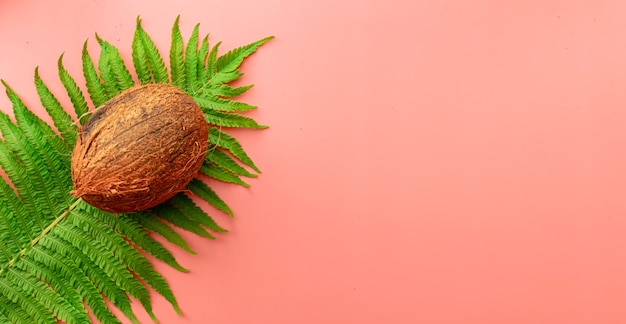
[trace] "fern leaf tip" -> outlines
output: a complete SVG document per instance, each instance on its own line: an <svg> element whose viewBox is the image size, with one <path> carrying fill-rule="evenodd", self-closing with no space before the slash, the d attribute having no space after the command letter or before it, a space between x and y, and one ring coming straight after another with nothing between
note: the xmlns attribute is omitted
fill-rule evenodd
<svg viewBox="0 0 626 324"><path fill-rule="evenodd" d="M147 312L152 320L153 320L154 323L159 323L159 320L158 319L152 310L148 310Z"/></svg>
<svg viewBox="0 0 626 324"><path fill-rule="evenodd" d="M57 61L57 65L59 69L59 70L63 69L63 61L64 53L62 53L59 57L59 59Z"/></svg>
<svg viewBox="0 0 626 324"><path fill-rule="evenodd" d="M136 32L141 32L143 31L142 24L141 26L142 21L140 16L138 16L136 20Z"/></svg>

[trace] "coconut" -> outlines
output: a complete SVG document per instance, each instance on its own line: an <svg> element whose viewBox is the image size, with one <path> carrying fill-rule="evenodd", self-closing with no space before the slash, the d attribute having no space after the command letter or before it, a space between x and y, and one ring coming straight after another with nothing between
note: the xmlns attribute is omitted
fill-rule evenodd
<svg viewBox="0 0 626 324"><path fill-rule="evenodd" d="M148 209L166 201L185 188L197 174L203 162L208 146L208 126L201 110L191 97L174 86L163 84L152 84L131 88L119 94L97 109L83 126L71 156L71 172L74 188L73 195L100 209L115 213L129 213Z"/></svg>

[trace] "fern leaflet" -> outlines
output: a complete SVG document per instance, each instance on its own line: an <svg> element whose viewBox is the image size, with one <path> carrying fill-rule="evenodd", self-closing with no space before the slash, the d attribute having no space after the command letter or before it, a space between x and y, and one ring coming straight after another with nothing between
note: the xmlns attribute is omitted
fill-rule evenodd
<svg viewBox="0 0 626 324"><path fill-rule="evenodd" d="M171 37L170 60L170 70L171 74L172 84L182 89L184 89L186 82L185 62L183 48L183 40L180 29L178 23L180 17L177 17L172 30Z"/></svg>
<svg viewBox="0 0 626 324"><path fill-rule="evenodd" d="M35 71L35 86L41 102L43 106L51 117L55 126L65 142L70 148L74 145L76 138L77 128L69 114L63 110L63 108L59 102L44 83L40 77L37 68ZM79 113L85 113L80 110Z"/></svg>
<svg viewBox="0 0 626 324"><path fill-rule="evenodd" d="M198 46L198 40L199 24L196 24L194 28L191 36L187 44L185 55L186 86L186 90L190 93L195 93L195 92L199 86L198 73L198 60L197 56Z"/></svg>
<svg viewBox="0 0 626 324"><path fill-rule="evenodd" d="M87 118L84 118L88 111L88 106L84 96L82 92L78 86L76 82L67 71L64 67L62 61L63 55L61 55L58 60L58 71L61 82L65 88L68 95L73 105L76 114L78 119L81 124L87 120Z"/></svg>
<svg viewBox="0 0 626 324"><path fill-rule="evenodd" d="M221 130L217 128L211 128L209 131L209 142L217 147L219 147L227 150L234 156L257 172L261 172L244 150L239 142L235 138Z"/></svg>
<svg viewBox="0 0 626 324"><path fill-rule="evenodd" d="M227 171L236 175L244 176L249 177L256 177L257 175L252 173L248 171L237 163L233 158L223 151L218 149L216 149L209 152L206 157L207 161Z"/></svg>
<svg viewBox="0 0 626 324"><path fill-rule="evenodd" d="M110 97L106 94L105 89L98 75L90 55L87 49L87 42L83 44L82 57L83 72L86 82L87 89L91 99L95 107L98 107L105 103ZM78 115L81 116L85 113Z"/></svg>

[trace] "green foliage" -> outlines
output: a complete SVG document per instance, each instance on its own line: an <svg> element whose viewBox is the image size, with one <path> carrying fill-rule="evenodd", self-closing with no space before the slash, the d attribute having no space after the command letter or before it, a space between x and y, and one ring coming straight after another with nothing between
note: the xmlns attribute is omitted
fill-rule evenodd
<svg viewBox="0 0 626 324"><path fill-rule="evenodd" d="M228 151L242 162L256 171L260 173L260 169L256 166L252 160L247 154L239 143L236 139L228 134L217 128L211 128L209 131L209 142L217 148L223 149Z"/></svg>
<svg viewBox="0 0 626 324"><path fill-rule="evenodd" d="M199 86L198 69L198 43L199 23L194 28L191 36L186 47L185 58L186 85L187 91L191 92L195 92Z"/></svg>
<svg viewBox="0 0 626 324"><path fill-rule="evenodd" d="M215 150L210 151L206 156L207 161L216 166L223 169L228 172L237 175L249 177L256 177L257 175L250 172L236 162L235 159L225 152L221 150L213 149Z"/></svg>
<svg viewBox="0 0 626 324"><path fill-rule="evenodd" d="M86 85L90 98L93 103L95 107L99 107L104 103L110 98L105 92L104 87L96 70L90 55L87 49L87 40L83 46L82 55L82 59L83 73L86 81Z"/></svg>
<svg viewBox="0 0 626 324"><path fill-rule="evenodd" d="M78 86L76 82L71 76L65 69L62 62L63 55L61 55L58 61L58 65L59 75L61 82L64 86L71 101L80 124L82 124L87 121L88 106L84 96L82 92Z"/></svg>
<svg viewBox="0 0 626 324"><path fill-rule="evenodd" d="M173 26L168 71L156 45L137 21L131 55L138 82L134 80L118 49L97 35L100 52L96 66L84 42L82 50L82 67L89 103L81 87L64 67L61 56L58 61L59 80L72 104L75 116L70 115L40 76L39 69L35 70L34 83L42 105L54 124L49 125L27 108L17 94L3 81L15 118L0 112L0 166L8 178L0 178L0 262L0 323L88 323L88 311L102 323L120 323L107 304L107 300L133 323L139 323L131 306L130 297L135 298L154 319L149 287L161 295L180 313L176 298L165 280L139 251L143 251L181 271L186 271L167 248L148 234L153 233L191 253L195 253L176 230L186 230L214 240L214 233L227 232L195 202L204 201L219 211L232 216L234 211L204 182L195 178L188 187L188 193L180 193L167 202L147 211L131 214L114 215L97 209L71 195L70 155L78 136L78 127L88 119L91 105L96 108L122 91L138 84L170 82L190 94L202 108L210 127L209 134L210 149L207 154L200 173L216 180L248 186L242 177L255 177L260 171L235 138L225 132L227 127L265 128L241 113L257 107L233 99L249 90L252 86L233 87L227 84L243 75L238 69L243 60L271 38L266 38L233 50L221 56L217 54L220 43L209 46L208 36L201 37L196 24L185 46L177 18Z"/></svg>
<svg viewBox="0 0 626 324"><path fill-rule="evenodd" d="M134 82L131 75L125 65L118 50L110 44L96 35L98 41L101 46L101 49L99 61L99 70L101 73L101 77L104 81L105 89L110 88L109 94L114 95L133 86Z"/></svg>
<svg viewBox="0 0 626 324"><path fill-rule="evenodd" d="M201 198L208 202L213 206L219 210L223 211L233 217L233 212L223 200L209 187L203 182L197 179L195 179L188 185L188 189Z"/></svg>
<svg viewBox="0 0 626 324"><path fill-rule="evenodd" d="M150 79L154 83L169 83L169 78L168 73L162 58L156 46L150 37L143 29L141 25L141 21L138 17L137 21L137 25L132 47L133 51L133 61L135 64L136 70L142 84L150 83Z"/></svg>
<svg viewBox="0 0 626 324"><path fill-rule="evenodd" d="M209 77L207 68L206 63L208 56L209 52L209 48L208 35L202 39L200 47L198 51L197 59L198 63L198 80L205 80Z"/></svg>
<svg viewBox="0 0 626 324"><path fill-rule="evenodd" d="M69 146L73 146L75 142L77 134L77 128L70 115L66 112L64 110L60 103L46 85L40 77L37 68L35 71L35 84L41 103L53 120L55 126L63 138L64 142ZM83 113L82 106L78 112L79 113L86 114L86 108ZM82 101L84 102L84 97Z"/></svg>
<svg viewBox="0 0 626 324"><path fill-rule="evenodd" d="M151 213L145 212L141 212L139 213L135 213L123 216L130 217L134 221L140 224L144 228L163 237L168 241L180 247L189 253L196 254L196 252L191 249L186 241L182 237L182 236L175 231L168 225L164 222L157 216Z"/></svg>
<svg viewBox="0 0 626 324"><path fill-rule="evenodd" d="M172 81L172 84L180 88L184 88L186 84L185 73L185 65L183 39L178 23L180 17L177 17L174 25L172 29L172 37L169 60L170 58L170 69Z"/></svg>
<svg viewBox="0 0 626 324"><path fill-rule="evenodd" d="M228 172L226 169L218 167L218 166L212 163L205 161L201 167L200 172L210 177L224 182L242 185L245 187L249 187L250 185L241 179L241 177L235 174Z"/></svg>
<svg viewBox="0 0 626 324"><path fill-rule="evenodd" d="M237 114L233 113L227 113L204 108L206 107L201 107L205 113L205 116L207 123L218 126L223 127L233 127L252 128L261 129L268 127L264 125L259 125L254 119Z"/></svg>

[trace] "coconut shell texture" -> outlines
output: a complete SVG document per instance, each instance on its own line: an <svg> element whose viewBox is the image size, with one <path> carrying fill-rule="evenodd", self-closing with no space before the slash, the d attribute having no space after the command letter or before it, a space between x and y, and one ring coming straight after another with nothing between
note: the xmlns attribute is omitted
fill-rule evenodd
<svg viewBox="0 0 626 324"><path fill-rule="evenodd" d="M166 201L185 188L197 174L203 162L208 146L208 126L201 110L190 96L173 86L164 84L151 84L132 88L119 94L97 109L85 124L73 150L71 160L72 167L73 195L100 209L115 213L129 213L148 209Z"/></svg>

